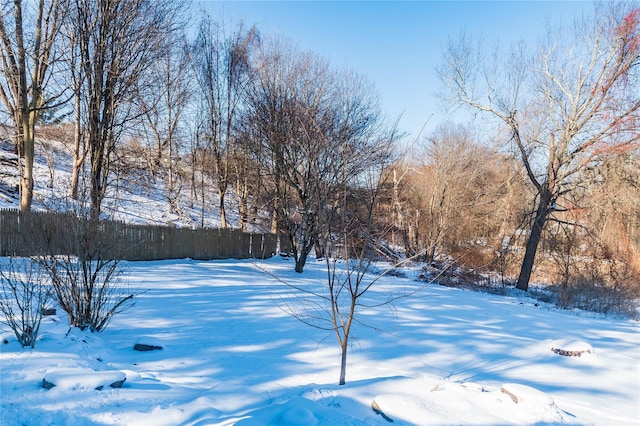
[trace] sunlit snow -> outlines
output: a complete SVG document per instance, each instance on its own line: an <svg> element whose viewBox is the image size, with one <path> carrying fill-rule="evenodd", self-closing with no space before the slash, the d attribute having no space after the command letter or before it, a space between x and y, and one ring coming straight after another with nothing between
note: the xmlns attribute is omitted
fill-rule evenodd
<svg viewBox="0 0 640 426"><path fill-rule="evenodd" d="M104 332L96 334L68 328L64 314L45 318L41 336L34 350L21 348L12 334L3 332L1 349L2 381L1 424L8 425L383 425L389 422L373 409L373 404L397 425L468 424L560 424L633 425L640 419L640 333L638 322L540 306L528 299L483 294L419 282L410 278L384 277L368 296L369 301L385 299L392 293L420 290L410 297L398 299L393 305L362 309L349 356L346 386L338 386L339 349L331 333L307 326L285 312L292 302L305 303L285 282L321 287L326 273L321 262L310 262L304 275L294 274L291 261L279 257L264 261L234 260L205 262L188 260L125 263L131 284L141 292L134 307L117 316ZM127 376L122 389L94 389L100 376L91 372L103 372L111 379L120 372ZM591 349L578 358L559 355L550 349L567 344L566 349ZM43 377L63 376L63 384L46 391L42 386ZM163 347L146 353L132 350L137 341Z"/></svg>

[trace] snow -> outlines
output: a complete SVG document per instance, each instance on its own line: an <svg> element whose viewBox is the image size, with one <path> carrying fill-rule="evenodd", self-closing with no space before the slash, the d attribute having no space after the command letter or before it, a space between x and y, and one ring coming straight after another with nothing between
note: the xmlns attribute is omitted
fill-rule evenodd
<svg viewBox="0 0 640 426"><path fill-rule="evenodd" d="M232 260L206 262L189 260L123 263L131 284L140 290L135 306L116 316L102 334L69 329L63 313L45 318L35 349L21 348L12 334L3 329L0 347L0 424L7 425L386 425L389 421L372 409L373 404L397 425L473 424L478 425L511 424L636 425L640 423L640 325L637 320L605 317L578 311L562 311L522 297L504 297L445 287L396 276L381 277L363 303L418 291L389 305L362 308L348 358L347 385L337 386L340 351L332 333L304 325L287 312L292 305L312 302L284 283L310 288L323 285L326 272L321 262L310 261L304 274L294 274L292 260L278 257L264 261ZM94 390L96 377L126 374L123 388ZM591 350L578 357L560 356L550 349ZM162 350L142 352L132 350L136 342L161 346ZM64 383L49 390L42 388L42 379L53 376Z"/></svg>

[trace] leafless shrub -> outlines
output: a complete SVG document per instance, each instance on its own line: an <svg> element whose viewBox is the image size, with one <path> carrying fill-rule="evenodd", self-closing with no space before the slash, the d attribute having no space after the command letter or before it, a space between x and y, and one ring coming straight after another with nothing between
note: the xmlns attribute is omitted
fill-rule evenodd
<svg viewBox="0 0 640 426"><path fill-rule="evenodd" d="M46 277L39 265L30 258L7 258L0 269L0 312L3 316L1 322L5 324L14 332L19 343L24 347L34 347L39 334L40 326L44 310L48 308L51 298L50 288L46 282Z"/></svg>
<svg viewBox="0 0 640 426"><path fill-rule="evenodd" d="M102 331L116 314L132 304L134 296L126 284L125 273L120 264L118 253L117 235L106 235L99 222L69 216L65 234L57 237L62 239L38 257L38 262L50 279L56 300L61 309L67 313L71 326L96 332Z"/></svg>
<svg viewBox="0 0 640 426"><path fill-rule="evenodd" d="M567 283L559 287L555 302L559 306L563 308L574 308L607 314L614 314L635 317L638 313L638 302L640 298L640 279L629 266L613 261L591 262L581 268L579 272L571 276Z"/></svg>
<svg viewBox="0 0 640 426"><path fill-rule="evenodd" d="M516 274L519 258L518 258L517 235L512 235L510 236L502 236L502 239L495 244L495 249L493 258L490 265L491 269L499 274L502 285L509 283Z"/></svg>
<svg viewBox="0 0 640 426"><path fill-rule="evenodd" d="M581 226L570 223L559 223L554 227L550 227L546 245L556 274L555 283L550 289L555 295L555 304L563 309L575 308L607 314L615 314L635 316L640 296L640 277L624 251L613 252L605 241L598 235ZM572 223L579 223L578 219L573 217Z"/></svg>

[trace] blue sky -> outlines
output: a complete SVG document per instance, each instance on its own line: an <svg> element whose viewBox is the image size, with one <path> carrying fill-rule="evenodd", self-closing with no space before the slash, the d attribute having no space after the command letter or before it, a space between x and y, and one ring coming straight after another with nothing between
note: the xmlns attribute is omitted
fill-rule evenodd
<svg viewBox="0 0 640 426"><path fill-rule="evenodd" d="M235 22L242 20L248 25L255 24L263 34L279 33L294 41L304 50L311 50L330 61L334 68L348 67L364 75L374 83L379 94L382 108L389 120L393 121L402 114L399 127L410 134L409 139L414 139L428 120L423 136L429 134L436 126L450 118L435 95L441 88L434 68L441 62L443 48L450 37L455 37L463 31L470 35L485 38L489 43L498 40L505 45L522 40L534 44L544 31L546 21L570 20L583 12L590 13L593 3L589 1L320 1L205 1L205 6L214 18L224 17L225 21Z"/></svg>

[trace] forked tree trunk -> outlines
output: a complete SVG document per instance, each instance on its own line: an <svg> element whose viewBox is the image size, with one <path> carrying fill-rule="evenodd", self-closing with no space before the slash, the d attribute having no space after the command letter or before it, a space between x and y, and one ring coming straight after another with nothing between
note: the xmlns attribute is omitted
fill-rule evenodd
<svg viewBox="0 0 640 426"><path fill-rule="evenodd" d="M299 255L295 260L295 272L300 273L304 272L304 266L305 268L307 258L310 251L303 248Z"/></svg>

